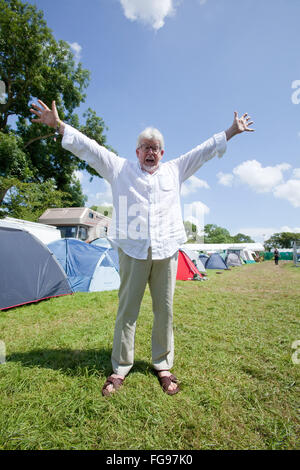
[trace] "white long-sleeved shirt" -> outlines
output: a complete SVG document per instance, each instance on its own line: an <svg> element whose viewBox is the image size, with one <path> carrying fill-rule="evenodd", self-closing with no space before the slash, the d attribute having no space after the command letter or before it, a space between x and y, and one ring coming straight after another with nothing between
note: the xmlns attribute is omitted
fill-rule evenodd
<svg viewBox="0 0 300 470"><path fill-rule="evenodd" d="M81 159L85 161L111 184L113 199L113 220L108 232L108 237L114 247L120 248L128 255L137 259L147 259L149 246L152 250L152 259L164 259L172 256L187 239L182 218L180 200L180 192L181 184L192 175L207 161L216 156L220 157L226 152L226 137L225 132L218 133L200 145L180 157L164 163L160 162L159 167L155 173L149 174L141 169L139 161L133 162L116 155L70 126L66 125L62 142L62 146Z"/></svg>

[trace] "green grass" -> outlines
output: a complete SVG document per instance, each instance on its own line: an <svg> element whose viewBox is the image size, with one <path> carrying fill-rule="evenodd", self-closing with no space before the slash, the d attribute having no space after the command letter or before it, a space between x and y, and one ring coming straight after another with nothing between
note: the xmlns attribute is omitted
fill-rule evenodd
<svg viewBox="0 0 300 470"><path fill-rule="evenodd" d="M106 376L111 372L110 357L118 298L116 291L101 293L80 293L18 308L0 312L0 339L6 343L7 363L0 365L0 449L249 449L299 449L299 391L300 364L292 363L292 342L300 339L299 307L300 303L300 269L294 268L291 262L281 262L278 268L271 261L232 269L220 275L211 270L207 282L177 282L174 304L175 365L173 370L181 382L182 392L172 397L163 393L151 368L151 336L152 318L150 293L146 291L137 325L135 365L120 392L109 398L102 398L101 389Z"/></svg>

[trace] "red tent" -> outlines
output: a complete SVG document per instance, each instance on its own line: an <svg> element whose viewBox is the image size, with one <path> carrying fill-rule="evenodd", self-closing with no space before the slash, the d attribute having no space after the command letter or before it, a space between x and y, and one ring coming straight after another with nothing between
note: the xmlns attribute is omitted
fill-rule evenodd
<svg viewBox="0 0 300 470"><path fill-rule="evenodd" d="M192 280L195 274L202 278L205 277L199 271L195 265L191 260L186 253L180 250L179 249L178 258L178 266L176 279L179 280Z"/></svg>

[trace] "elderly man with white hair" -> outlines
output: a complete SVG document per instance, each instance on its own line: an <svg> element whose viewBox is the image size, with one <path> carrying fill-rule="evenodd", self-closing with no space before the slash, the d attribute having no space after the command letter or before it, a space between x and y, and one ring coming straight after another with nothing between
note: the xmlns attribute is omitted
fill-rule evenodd
<svg viewBox="0 0 300 470"><path fill-rule="evenodd" d="M54 100L50 109L39 99L39 105L34 104L31 110L37 117L31 121L45 124L55 129L62 137L62 146L81 159L85 161L110 183L112 190L114 211L112 224L109 230L108 237L113 247L118 248L120 269L119 305L116 321L111 359L113 372L107 379L101 392L105 396L110 395L120 388L134 363L134 350L136 323L145 289L148 283L150 289L154 318L152 332L152 364L164 392L172 396L179 391L178 379L170 372L174 361L173 312L173 298L176 282L178 249L186 240L180 205L180 189L183 182L192 175L207 161L217 155L221 157L226 150L226 142L235 135L247 131L254 131L249 126L253 123L246 112L241 118L235 111L233 124L228 130L218 133L184 155L165 163L161 163L164 152L164 142L162 134L156 128L147 128L138 137L136 152L138 161L134 162L120 157L87 137L69 125L60 121Z"/></svg>

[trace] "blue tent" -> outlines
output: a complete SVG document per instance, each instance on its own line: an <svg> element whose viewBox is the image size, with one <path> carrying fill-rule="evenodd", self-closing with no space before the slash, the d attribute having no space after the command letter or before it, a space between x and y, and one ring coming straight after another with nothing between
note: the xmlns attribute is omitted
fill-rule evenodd
<svg viewBox="0 0 300 470"><path fill-rule="evenodd" d="M199 259L202 263L204 267L205 269L206 267L206 263L209 258L209 256L203 253L200 253L199 255Z"/></svg>
<svg viewBox="0 0 300 470"><path fill-rule="evenodd" d="M228 268L225 262L219 253L213 253L209 258L206 263L205 266L206 269L228 269Z"/></svg>
<svg viewBox="0 0 300 470"><path fill-rule="evenodd" d="M88 244L80 240L72 238L65 238L51 243L48 246L66 273L73 291L89 292L94 291L102 291L118 289L120 284L120 277L116 266L111 255L111 249L104 247Z"/></svg>

